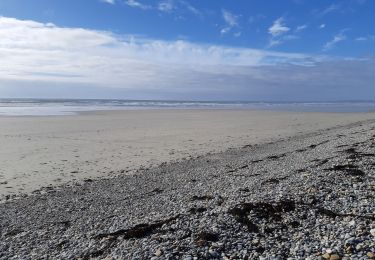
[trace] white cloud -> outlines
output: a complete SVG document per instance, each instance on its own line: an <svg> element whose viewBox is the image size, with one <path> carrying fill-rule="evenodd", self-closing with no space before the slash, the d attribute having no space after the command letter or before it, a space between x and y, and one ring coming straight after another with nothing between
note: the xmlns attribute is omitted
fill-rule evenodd
<svg viewBox="0 0 375 260"><path fill-rule="evenodd" d="M197 98L207 97L220 99L233 97L255 99L259 98L298 97L298 92L303 95L319 88L343 88L353 86L357 88L368 86L368 82L375 82L374 61L341 60L337 62L325 56L317 56L295 53L287 53L244 48L235 48L204 44L197 44L185 41L165 41L127 36L117 36L109 32L98 31L79 28L64 28L51 24L0 17L0 93L15 93L14 95L23 96L37 89L41 89L39 93L53 93L58 89L71 96L80 91L85 95L89 90L103 89L102 93L124 91L123 93L140 93L139 99L149 93L163 97L169 93L174 93L181 98ZM346 92L336 91L341 94Z"/></svg>
<svg viewBox="0 0 375 260"><path fill-rule="evenodd" d="M271 38L268 44L268 46L269 48L279 45L283 43L284 42L279 39L277 39Z"/></svg>
<svg viewBox="0 0 375 260"><path fill-rule="evenodd" d="M173 0L164 0L160 2L159 2L158 6L158 10L164 12L172 12L175 8L175 4Z"/></svg>
<svg viewBox="0 0 375 260"><path fill-rule="evenodd" d="M111 5L115 4L115 0L101 0L101 2L108 3L109 4L113 4Z"/></svg>
<svg viewBox="0 0 375 260"><path fill-rule="evenodd" d="M144 4L136 0L126 0L125 3L126 4L131 7L138 8L139 8L144 10L149 9L153 8L149 5Z"/></svg>
<svg viewBox="0 0 375 260"><path fill-rule="evenodd" d="M183 6L189 11L194 14L198 16L203 16L202 12L195 7L189 3L183 0L179 0L179 3Z"/></svg>
<svg viewBox="0 0 375 260"><path fill-rule="evenodd" d="M358 37L354 40L358 41L362 41L362 42L371 40L375 40L375 35L368 35L366 36Z"/></svg>
<svg viewBox="0 0 375 260"><path fill-rule="evenodd" d="M358 41L366 41L369 39L366 37L359 37L354 40Z"/></svg>
<svg viewBox="0 0 375 260"><path fill-rule="evenodd" d="M269 48L280 45L288 41L300 39L300 37L296 35L290 34L288 35L284 35L280 37L271 37L271 39L270 39L267 47Z"/></svg>
<svg viewBox="0 0 375 260"><path fill-rule="evenodd" d="M183 0L163 0L158 2L157 9L158 11L171 14L174 14L176 19L185 19L185 17L186 13L190 13L194 15L199 17L203 17L203 13L187 1Z"/></svg>
<svg viewBox="0 0 375 260"><path fill-rule="evenodd" d="M227 10L223 9L222 12L222 16L226 24L226 26L225 27L221 29L221 34L224 34L230 32L232 28L237 27L239 26L238 21L240 16L236 15L232 13Z"/></svg>
<svg viewBox="0 0 375 260"><path fill-rule="evenodd" d="M274 22L270 28L269 26L268 33L272 35L271 36L267 47L270 48L281 44L288 40L297 39L298 37L294 35L285 35L285 33L289 32L290 28L285 25L284 19L285 18L281 17L274 21ZM301 31L305 28L300 28Z"/></svg>
<svg viewBox="0 0 375 260"><path fill-rule="evenodd" d="M276 20L275 20L273 24L268 30L269 34L271 34L273 36L278 36L285 33L289 31L290 29L289 27L285 26L284 22L284 18L282 17L281 17Z"/></svg>
<svg viewBox="0 0 375 260"><path fill-rule="evenodd" d="M305 60L305 56L301 54L293 54L263 51L252 49L231 48L212 45L200 45L182 41L174 41L170 42L146 39L138 39L131 37L118 37L108 32L90 30L78 28L63 28L50 24L45 24L32 21L24 21L11 18L0 17L0 53L2 60L0 67L0 78L13 78L89 82L111 83L119 86L132 85L136 82L143 81L150 75L157 77L158 69L169 67L174 69L178 67L197 68L204 70L205 66L252 66L270 64L269 60L285 61L292 60Z"/></svg>
<svg viewBox="0 0 375 260"><path fill-rule="evenodd" d="M226 10L222 10L222 14L223 18L227 24L231 27L238 26L238 16L234 15L234 14Z"/></svg>
<svg viewBox="0 0 375 260"><path fill-rule="evenodd" d="M338 43L343 41L347 39L346 35L343 34L343 31L338 34L334 35L333 39L332 40L327 42L324 46L323 50L326 51L332 48Z"/></svg>
<svg viewBox="0 0 375 260"><path fill-rule="evenodd" d="M322 10L317 12L317 15L322 17L323 16L324 16L330 13L339 11L342 8L341 5L337 4L331 4L331 5Z"/></svg>
<svg viewBox="0 0 375 260"><path fill-rule="evenodd" d="M326 24L321 24L319 27L319 29L324 29L326 26Z"/></svg>
<svg viewBox="0 0 375 260"><path fill-rule="evenodd" d="M303 25L297 26L295 30L296 32L300 32L306 29L307 27L306 23L305 25Z"/></svg>

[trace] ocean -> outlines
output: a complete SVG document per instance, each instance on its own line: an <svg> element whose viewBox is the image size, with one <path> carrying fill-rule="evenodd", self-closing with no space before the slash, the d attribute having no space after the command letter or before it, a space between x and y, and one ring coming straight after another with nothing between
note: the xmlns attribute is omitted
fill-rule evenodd
<svg viewBox="0 0 375 260"><path fill-rule="evenodd" d="M0 99L0 116L37 116L60 115L72 115L87 111L114 110L162 109L249 109L262 110L285 111L318 112L371 112L375 111L375 101L360 101L330 102L261 102L239 101L232 102L228 101L184 101L162 100L127 100L105 99Z"/></svg>

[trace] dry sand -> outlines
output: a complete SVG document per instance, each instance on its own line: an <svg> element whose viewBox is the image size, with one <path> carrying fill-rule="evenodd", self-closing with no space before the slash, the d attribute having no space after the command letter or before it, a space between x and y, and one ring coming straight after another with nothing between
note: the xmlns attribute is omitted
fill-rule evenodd
<svg viewBox="0 0 375 260"><path fill-rule="evenodd" d="M375 118L375 113L313 113L234 110L139 110L135 111L111 111L79 114L74 116L14 117L0 117L0 199L7 195L31 192L42 187L57 185L88 178L109 177L119 174L131 173L140 168L148 168L162 163L224 150L249 144L261 143L327 128Z"/></svg>

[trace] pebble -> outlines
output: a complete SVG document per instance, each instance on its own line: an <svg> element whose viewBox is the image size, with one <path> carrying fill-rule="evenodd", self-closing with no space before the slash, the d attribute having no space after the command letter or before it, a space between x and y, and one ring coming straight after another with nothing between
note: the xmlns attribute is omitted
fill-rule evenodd
<svg viewBox="0 0 375 260"><path fill-rule="evenodd" d="M156 249L155 255L157 256L161 256L162 254L162 252L159 248L157 251Z"/></svg>
<svg viewBox="0 0 375 260"><path fill-rule="evenodd" d="M182 259L186 260L207 259L246 259L277 260L288 259L325 260L374 259L373 244L375 233L375 226L361 216L375 211L375 204L371 197L373 190L368 188L375 171L375 157L360 155L375 153L375 123L366 123L362 126L366 131L355 125L348 128L329 130L284 142L276 142L260 146L251 151L233 150L228 153L215 154L144 170L133 174L114 179L86 182L80 186L64 187L52 194L35 194L28 198L0 203L0 259L50 258L55 259L89 258L90 254L97 253L99 259ZM345 137L337 138L338 132ZM309 174L302 177L302 171ZM348 156L353 156L352 160L347 160Z"/></svg>
<svg viewBox="0 0 375 260"><path fill-rule="evenodd" d="M341 259L339 255L335 254L331 255L329 259L332 260L340 260Z"/></svg>

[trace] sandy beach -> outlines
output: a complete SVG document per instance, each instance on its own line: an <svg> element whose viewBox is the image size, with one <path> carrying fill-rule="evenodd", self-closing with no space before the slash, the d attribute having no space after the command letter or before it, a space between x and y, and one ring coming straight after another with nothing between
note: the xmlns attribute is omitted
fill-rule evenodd
<svg viewBox="0 0 375 260"><path fill-rule="evenodd" d="M240 147L195 158L144 169L132 174L97 180L88 179L56 188L50 188L26 197L0 203L0 259L185 259L300 259L325 260L374 259L375 251L375 174L375 120L363 120L373 115L331 115L275 113L267 114L273 120L255 119L259 112L205 111L198 115L191 111L155 111L148 124L159 130L174 129L159 140L149 133L157 144L162 144L178 131L191 135L174 137L174 146L189 138L201 142L206 136L214 136L214 142L204 142L205 146L213 144L210 148L193 149L200 146L186 145L197 153L239 145ZM44 145L69 142L89 143L85 151L93 157L94 151L89 152L97 126L92 134L83 134L82 126L94 126L99 120L103 123L100 129L107 129L105 142L95 145L104 149L121 149L121 137L132 130L107 128L127 124L119 119L130 118L129 113L113 113L107 121L100 115L86 115L69 118L37 118L41 130L30 135L32 128L24 129L28 134L26 138L36 139L40 135L55 137L51 142L44 138ZM252 142L256 142L255 136L245 137L251 125L265 141L278 136L278 140L262 144L248 146ZM207 120L223 128L218 130L212 127L192 128L200 120ZM168 125L161 126L159 119L172 117L180 122L175 127L170 120ZM13 130L26 123L28 119L10 118L3 121L14 120ZM110 164L110 157L103 157L109 170L123 165ZM43 153L43 159L60 158L51 151ZM315 127L330 127L301 135L301 130L310 131ZM284 136L295 132L298 136L280 139L279 133ZM164 146L159 150L167 154L172 146ZM137 114L137 120L146 118L144 112ZM17 139L21 140L22 135L18 132ZM56 138L64 133L66 138ZM99 176L88 172L87 176ZM29 120L29 125L37 124ZM254 126L254 122L264 124ZM214 133L204 133L209 129ZM65 124L76 120L74 124ZM122 161L117 158L113 162ZM140 150L145 149L135 145Z"/></svg>
<svg viewBox="0 0 375 260"><path fill-rule="evenodd" d="M19 117L0 117L0 154L1 158L0 177L0 199L15 195L28 194L39 189L87 179L113 177L117 175L131 174L141 168L149 168L167 162L192 158L210 153L215 153L252 144L259 144L314 131L374 118L375 114L369 113L315 113L238 110L229 110L171 109L169 110L147 110L91 112L68 116Z"/></svg>

